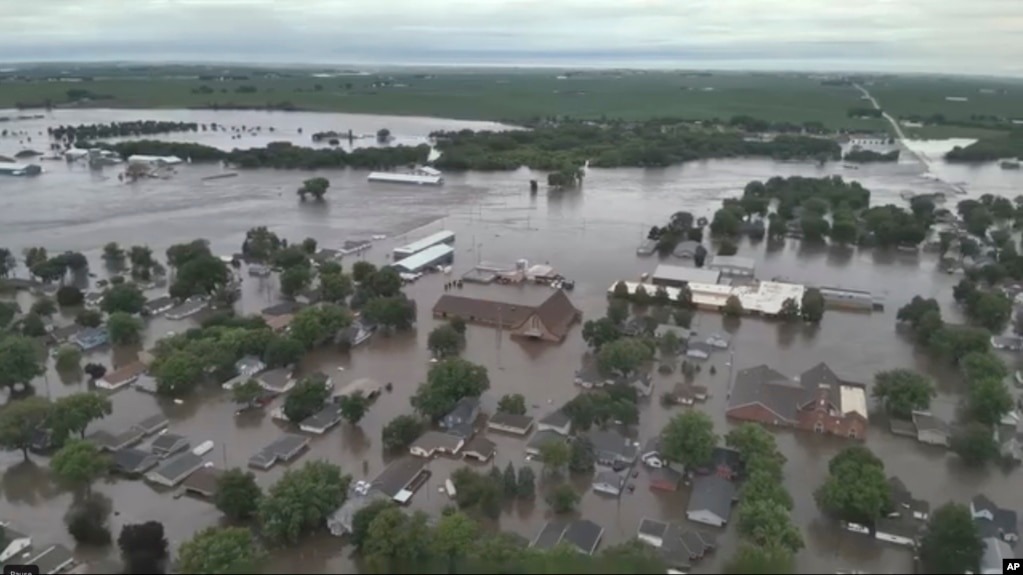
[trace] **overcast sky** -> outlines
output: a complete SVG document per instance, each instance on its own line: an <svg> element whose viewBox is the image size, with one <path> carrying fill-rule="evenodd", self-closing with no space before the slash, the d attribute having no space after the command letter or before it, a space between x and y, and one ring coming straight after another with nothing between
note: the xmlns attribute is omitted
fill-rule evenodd
<svg viewBox="0 0 1023 575"><path fill-rule="evenodd" d="M0 62L100 60L284 63L318 63L560 65L791 69L828 69L1009 74L1023 76L1023 0L127 0L3 0Z"/></svg>

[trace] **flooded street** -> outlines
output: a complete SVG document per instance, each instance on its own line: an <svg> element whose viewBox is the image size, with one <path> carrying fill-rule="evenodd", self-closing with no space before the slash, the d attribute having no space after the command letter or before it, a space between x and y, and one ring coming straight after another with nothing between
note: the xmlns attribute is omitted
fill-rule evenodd
<svg viewBox="0 0 1023 575"><path fill-rule="evenodd" d="M239 251L246 229L263 225L294 242L313 236L323 248L338 248L343 241L387 234L362 257L382 265L393 247L446 228L456 233L454 276L459 276L480 261L548 263L577 284L570 297L587 319L603 316L609 285L654 270L658 257L639 258L634 251L652 225L662 225L670 214L683 209L708 218L724 198L740 195L747 181L775 176L840 174L872 190L872 204L902 203L900 192L949 190L948 183L965 183L970 198L987 193L1015 196L1023 180L1018 172L942 164L937 158L948 143L917 143L940 181L922 176L926 168L908 159L896 165L865 165L859 169L754 160L705 161L664 169L589 170L581 191L529 193L530 172L445 174L445 186L437 189L368 184L365 171L296 172L249 169L230 179L202 181L222 168L185 164L172 179L121 184L115 167L93 173L83 166L47 161L39 178L0 178L0 245L18 253L27 246L81 250L102 275L101 247L106 243L148 244L161 259L167 246L202 236L222 255ZM925 371L939 383L933 411L950 417L962 391L947 365L935 365L895 331L895 311L915 294L938 298L948 318L956 318L951 292L958 277L939 272L935 254L909 254L847 248L806 248L791 239L782 246L742 243L738 254L757 259L757 277L869 290L885 299L885 311L866 314L829 311L818 329L789 326L748 318L732 331L735 369L764 363L793 376L824 360L842 377L870 384L876 371L904 367ZM429 275L405 289L418 302L419 322L416 332L375 338L346 355L323 349L307 357L300 369L328 373L338 387L363 376L394 384L394 392L383 394L356 428L345 423L312 441L311 449L292 466L317 458L330 460L357 479L372 479L382 470L380 428L396 415L411 412L409 398L429 367L426 337L436 322L430 312L449 276ZM807 546L798 556L800 573L853 568L873 572L910 572L912 559L906 549L843 533L821 518L811 495L826 475L828 460L848 442L813 435L775 432L787 460L786 477ZM533 415L541 417L579 392L572 379L586 348L578 324L561 345L514 341L487 327L470 326L464 357L488 367L492 387L484 397L485 411L492 412L501 394L523 393ZM113 395L114 414L89 429L112 428L160 411L172 420L170 428L197 443L212 439L217 447L205 457L219 467L245 466L249 457L278 436L283 427L265 414L236 417L230 396L221 392L194 396L178 406L127 387ZM244 112L101 111L62 111L52 119L10 123L8 128L35 131L60 124L135 119L213 121L227 125L276 125L277 132L214 144L250 148L303 131L354 129L367 134L386 126L404 143L420 143L431 129L481 128L481 124L428 119ZM936 507L950 499L965 501L982 492L1004 507L1023 510L1018 472L968 471L942 450L931 449L874 424L867 443L916 496ZM62 519L72 497L51 482L42 456L22 464L20 452L3 454L1 519L11 521L40 541L72 544ZM114 502L113 533L127 522L163 521L173 547L222 516L211 504L188 497L174 499L142 482L121 480L96 486ZM687 490L667 496L648 490L645 470L640 470L635 492L613 501L586 488L579 513L605 527L604 546L633 537L643 516L684 521ZM339 539L321 535L273 555L272 571L353 572ZM730 371L728 352L711 357L695 381L711 389L711 400L697 408L713 416L720 436L730 428L723 417ZM657 375L653 397L641 403L639 441L657 434L677 408L663 408L657 398L681 377ZM412 507L437 512L451 501L437 489L462 462L441 458L430 461L431 479L413 498ZM500 520L501 528L532 538L542 525L548 506L538 497L536 504L511 506ZM251 314L277 301L276 280L245 277L240 310ZM535 303L549 288L466 285L458 294ZM300 203L294 192L303 179L317 175L332 182L325 204ZM498 445L496 466L524 463L525 440L488 434ZM719 551L699 564L696 572L718 572L735 546L735 526L721 533ZM36 384L38 393L56 397L85 389L84 382L64 382L53 370ZM182 331L198 321L151 320L146 345L170 331ZM693 326L703 334L726 331L718 314L700 312ZM265 489L282 474L286 465L255 474ZM20 144L0 138L0 155L18 151ZM85 359L111 364L110 351L99 351ZM135 350L117 350L118 365ZM35 135L29 147L47 149ZM949 193L949 209L962 198ZM349 271L354 256L342 262Z"/></svg>

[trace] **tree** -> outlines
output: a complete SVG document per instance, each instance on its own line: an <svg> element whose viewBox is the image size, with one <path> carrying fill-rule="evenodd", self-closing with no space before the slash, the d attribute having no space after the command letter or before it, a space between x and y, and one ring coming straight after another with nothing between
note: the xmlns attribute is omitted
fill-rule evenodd
<svg viewBox="0 0 1023 575"><path fill-rule="evenodd" d="M343 304L352 294L354 290L353 284L350 276L342 273L326 274L321 271L320 278L320 289L323 300L327 302Z"/></svg>
<svg viewBox="0 0 1023 575"><path fill-rule="evenodd" d="M747 422L729 431L725 438L725 444L729 447L738 451L751 476L758 470L762 470L772 472L777 480L781 480L781 467L785 462L785 458L778 450L774 436L762 426L755 423Z"/></svg>
<svg viewBox="0 0 1023 575"><path fill-rule="evenodd" d="M62 286L56 293L56 300L59 306L63 308L81 306L84 300L84 295L82 291L76 287L72 286Z"/></svg>
<svg viewBox="0 0 1023 575"><path fill-rule="evenodd" d="M535 474L531 466L524 465L518 469L517 486L517 496L522 499L532 499L535 495Z"/></svg>
<svg viewBox="0 0 1023 575"><path fill-rule="evenodd" d="M619 328L620 322L616 322L608 317L595 320L588 320L583 324L582 335L585 342L592 348L599 351L605 345L615 341L623 336Z"/></svg>
<svg viewBox="0 0 1023 575"><path fill-rule="evenodd" d="M133 573L159 574L164 572L165 564L169 556L167 539L165 537L163 524L156 521L150 521L140 524L127 524L123 526L118 539L118 543L124 563L126 572Z"/></svg>
<svg viewBox="0 0 1023 575"><path fill-rule="evenodd" d="M34 342L30 339L18 336L7 336L0 339L0 385L13 390L16 385L21 384L28 385L36 377L44 374L45 369L41 362Z"/></svg>
<svg viewBox="0 0 1023 575"><path fill-rule="evenodd" d="M787 511L791 510L793 506L793 501L791 496L785 488L780 476L756 465L742 485L741 490L744 501L770 502L780 506Z"/></svg>
<svg viewBox="0 0 1023 575"><path fill-rule="evenodd" d="M518 488L517 477L514 466L510 460L504 470L502 479L504 491L505 500L511 500L516 497Z"/></svg>
<svg viewBox="0 0 1023 575"><path fill-rule="evenodd" d="M539 447L539 457L542 462L544 467L544 471L550 471L556 473L565 467L571 460L571 449L567 442L559 439L553 439L542 443Z"/></svg>
<svg viewBox="0 0 1023 575"><path fill-rule="evenodd" d="M402 281L398 272L394 269L389 267L377 270L364 279L363 285L373 297L386 298L396 297L401 293Z"/></svg>
<svg viewBox="0 0 1023 575"><path fill-rule="evenodd" d="M627 375L634 372L647 362L653 359L653 350L647 342L637 338L621 338L603 346L597 354L597 367L601 373L607 375L618 374Z"/></svg>
<svg viewBox="0 0 1023 575"><path fill-rule="evenodd" d="M452 357L457 355L465 342L464 337L454 329L451 325L446 324L435 327L430 333L428 337L428 348L436 358Z"/></svg>
<svg viewBox="0 0 1023 575"><path fill-rule="evenodd" d="M960 366L966 377L967 381L972 382L987 379L995 379L1002 380L1009 376L1009 371L1004 362L996 355L990 351L983 352L973 352L968 354L960 359Z"/></svg>
<svg viewBox="0 0 1023 575"><path fill-rule="evenodd" d="M54 473L60 480L73 487L88 492L92 483L98 478L110 470L110 462L106 455L102 453L90 442L83 440L74 440L67 443L58 451L54 454L50 462L50 466Z"/></svg>
<svg viewBox="0 0 1023 575"><path fill-rule="evenodd" d="M903 419L910 419L914 410L928 410L931 398L935 395L935 390L929 378L908 369L896 369L878 373L875 377L875 383L872 389L872 395L882 403L887 411L891 416Z"/></svg>
<svg viewBox="0 0 1023 575"><path fill-rule="evenodd" d="M735 575L783 575L795 573L794 554L786 548L780 547L764 547L746 544L742 544L734 557L725 567L725 573Z"/></svg>
<svg viewBox="0 0 1023 575"><path fill-rule="evenodd" d="M38 314L32 313L28 313L21 321L21 331L24 336L29 337L41 337L46 335L46 326L44 320Z"/></svg>
<svg viewBox="0 0 1023 575"><path fill-rule="evenodd" d="M169 290L170 296L182 299L198 295L210 295L229 282L231 272L226 263L211 254L198 255L184 263L177 271L174 281Z"/></svg>
<svg viewBox="0 0 1023 575"><path fill-rule="evenodd" d="M264 553L256 543L250 530L246 528L236 527L210 527L199 532L182 544L178 550L177 571L183 573L199 573L215 575L254 573L264 558Z"/></svg>
<svg viewBox="0 0 1023 575"><path fill-rule="evenodd" d="M73 502L64 519L68 531L76 542L89 545L104 546L110 543L111 537L108 522L111 507L109 499L97 494L91 494Z"/></svg>
<svg viewBox="0 0 1023 575"><path fill-rule="evenodd" d="M623 281L618 281L614 286L612 291L612 295L615 300L619 300L626 301L630 296L630 292L627 284Z"/></svg>
<svg viewBox="0 0 1023 575"><path fill-rule="evenodd" d="M92 422L104 418L112 413L112 402L108 397L96 392L87 392L68 395L60 398L52 406L52 427L55 438L61 441L73 434L77 435L84 440L87 427Z"/></svg>
<svg viewBox="0 0 1023 575"><path fill-rule="evenodd" d="M43 297L33 303L30 309L30 313L45 317L52 316L57 310L57 306L55 301L48 297Z"/></svg>
<svg viewBox="0 0 1023 575"><path fill-rule="evenodd" d="M346 309L335 304L323 304L317 306L307 307L296 313L289 327L290 336L301 343L307 349L311 349L333 337L343 329L351 325L352 319L350 312Z"/></svg>
<svg viewBox="0 0 1023 575"><path fill-rule="evenodd" d="M730 295L726 300L725 304L722 308L722 312L726 317L733 318L741 317L744 313L744 309L740 299L734 295Z"/></svg>
<svg viewBox="0 0 1023 575"><path fill-rule="evenodd" d="M416 320L416 309L415 302L401 294L391 297L377 297L369 300L365 305L362 311L365 318L375 324L390 330L400 331L410 329Z"/></svg>
<svg viewBox="0 0 1023 575"><path fill-rule="evenodd" d="M628 303L622 299L616 298L609 302L606 314L606 318L611 321L615 326L620 325L628 319L629 313Z"/></svg>
<svg viewBox="0 0 1023 575"><path fill-rule="evenodd" d="M301 247L304 252L310 256L315 255L317 251L318 243L316 239L311 237L309 237L302 241Z"/></svg>
<svg viewBox="0 0 1023 575"><path fill-rule="evenodd" d="M695 411L688 411L673 417L660 434L663 454L668 460L679 463L691 470L701 467L709 462L714 448L718 442L718 436L714 433L712 420L703 412Z"/></svg>
<svg viewBox="0 0 1023 575"><path fill-rule="evenodd" d="M285 297L292 298L311 285L313 277L311 269L305 266L296 266L285 269L281 274L279 279L281 292Z"/></svg>
<svg viewBox="0 0 1023 575"><path fill-rule="evenodd" d="M489 474L479 473L467 467L459 468L451 475L451 479L456 489L455 499L459 509L466 511L474 510L491 519L499 518L505 498L505 492L504 477L498 467L491 467Z"/></svg>
<svg viewBox="0 0 1023 575"><path fill-rule="evenodd" d="M946 503L931 514L920 544L919 554L924 572L939 574L979 573L981 559L985 550L985 546L976 523L973 519L969 509L966 505L955 503Z"/></svg>
<svg viewBox="0 0 1023 575"><path fill-rule="evenodd" d="M245 471L239 468L234 468L226 471L217 478L214 502L217 509L230 519L236 521L246 521L256 516L263 495L253 473Z"/></svg>
<svg viewBox="0 0 1023 575"><path fill-rule="evenodd" d="M274 267L283 270L287 270L293 268L303 268L311 270L311 261L308 252L300 245L285 246L272 254L271 260Z"/></svg>
<svg viewBox="0 0 1023 575"><path fill-rule="evenodd" d="M264 226L249 229L246 233L246 237L242 245L242 252L250 261L264 263L268 262L270 257L281 247L282 242L276 234L270 231Z"/></svg>
<svg viewBox="0 0 1023 575"><path fill-rule="evenodd" d="M19 305L15 302L0 301L0 329L6 328L13 320L16 315L20 313L21 309Z"/></svg>
<svg viewBox="0 0 1023 575"><path fill-rule="evenodd" d="M515 415L524 415L527 411L524 395L515 393L517 394L506 394L501 397L498 404L497 411L503 413Z"/></svg>
<svg viewBox="0 0 1023 575"><path fill-rule="evenodd" d="M290 336L286 336L274 335L267 344L264 352L262 358L265 364L269 367L284 367L297 363L305 353L306 349L302 342Z"/></svg>
<svg viewBox="0 0 1023 575"><path fill-rule="evenodd" d="M971 413L977 421L990 425L996 425L1013 407L1013 399L1010 391L1002 380L994 379L984 379L971 382L968 394L968 406Z"/></svg>
<svg viewBox="0 0 1023 575"><path fill-rule="evenodd" d="M580 499L579 495L573 487L567 483L561 483L550 491L547 496L546 500L554 512L558 514L568 513L574 510Z"/></svg>
<svg viewBox="0 0 1023 575"><path fill-rule="evenodd" d="M88 309L82 309L76 316L75 323L84 327L94 328L102 325L103 319L102 313L96 310Z"/></svg>
<svg viewBox="0 0 1023 575"><path fill-rule="evenodd" d="M400 573L416 571L429 561L433 555L430 547L431 533L427 523L428 516L421 512L415 512L410 516L393 506L379 512L370 525L363 550L363 556L367 558L370 564L377 566L377 571L384 573Z"/></svg>
<svg viewBox="0 0 1023 575"><path fill-rule="evenodd" d="M394 501L386 499L379 499L371 502L357 511L353 516L351 524L351 541L356 550L361 554L364 550L367 540L369 527L377 516L385 510L395 507Z"/></svg>
<svg viewBox="0 0 1023 575"><path fill-rule="evenodd" d="M791 523L789 509L778 503L770 500L754 499L744 499L739 507L738 527L740 535L761 546L778 546L796 552L803 548L804 544L802 536L798 529Z"/></svg>
<svg viewBox="0 0 1023 575"><path fill-rule="evenodd" d="M595 457L593 445L586 437L579 437L570 442L570 448L569 469L574 473L587 473L593 471L595 467Z"/></svg>
<svg viewBox="0 0 1023 575"><path fill-rule="evenodd" d="M319 377L305 377L300 380L286 397L283 408L285 416L292 422L299 423L307 418L323 409L330 395L330 391Z"/></svg>
<svg viewBox="0 0 1023 575"><path fill-rule="evenodd" d="M123 312L113 312L107 320L107 327L111 342L117 345L133 345L140 342L143 328L141 320Z"/></svg>
<svg viewBox="0 0 1023 575"><path fill-rule="evenodd" d="M302 201L305 201L307 195L312 195L318 201L322 201L330 185L329 179L321 177L315 177L304 181L302 186L297 191L297 195L299 195Z"/></svg>
<svg viewBox="0 0 1023 575"><path fill-rule="evenodd" d="M123 264L126 257L125 251L121 248L117 242L109 242L103 246L103 260L110 266L115 267Z"/></svg>
<svg viewBox="0 0 1023 575"><path fill-rule="evenodd" d="M424 430L424 426L422 421L416 417L411 415L400 415L391 420L382 430L382 442L385 450L393 452L402 450L406 448L420 436Z"/></svg>
<svg viewBox="0 0 1023 575"><path fill-rule="evenodd" d="M203 374L203 366L193 354L186 350L179 350L160 360L155 366L154 375L157 381L157 390L160 395L178 398L187 395L195 388Z"/></svg>
<svg viewBox="0 0 1023 575"><path fill-rule="evenodd" d="M668 331L658 340L658 345L661 353L667 356L673 356L678 352L683 342L681 338L673 331Z"/></svg>
<svg viewBox="0 0 1023 575"><path fill-rule="evenodd" d="M368 278L377 272L376 266L369 262L362 260L354 262L352 269L352 278L357 283L361 283Z"/></svg>
<svg viewBox="0 0 1023 575"><path fill-rule="evenodd" d="M950 445L951 450L958 455L967 466L981 466L994 459L999 455L999 447L995 440L990 426L977 422L971 422L956 431L951 438Z"/></svg>
<svg viewBox="0 0 1023 575"><path fill-rule="evenodd" d="M236 386L232 390L232 395L234 402L246 406L252 406L259 398L263 396L264 391L258 380L251 378Z"/></svg>
<svg viewBox="0 0 1023 575"><path fill-rule="evenodd" d="M355 392L341 396L339 403L339 408L341 416L352 425L357 425L368 410L370 401L360 390Z"/></svg>
<svg viewBox="0 0 1023 575"><path fill-rule="evenodd" d="M448 358L431 366L425 383L421 384L411 399L412 406L424 416L437 420L451 411L459 400L466 397L478 397L490 387L489 375L486 368L459 358Z"/></svg>
<svg viewBox="0 0 1023 575"><path fill-rule="evenodd" d="M195 239L188 243L176 244L168 248L166 252L166 256L168 265L179 270L187 263L203 257L212 256L208 241L204 239Z"/></svg>
<svg viewBox="0 0 1023 575"><path fill-rule="evenodd" d="M52 411L52 406L48 400L37 397L29 397L21 400L11 401L0 410L0 446L7 450L21 450L26 461L28 460L28 451L36 432L46 422Z"/></svg>
<svg viewBox="0 0 1023 575"><path fill-rule="evenodd" d="M273 542L295 543L303 534L321 527L329 516L344 503L351 477L343 474L339 466L321 460L308 462L298 469L289 469L270 489L260 503L259 516L264 535Z"/></svg>
<svg viewBox="0 0 1023 575"><path fill-rule="evenodd" d="M787 322L795 321L797 319L801 317L801 311L799 303L793 298L786 298L782 303L782 305L778 315L779 318Z"/></svg>
<svg viewBox="0 0 1023 575"><path fill-rule="evenodd" d="M672 314L676 325L687 329L691 327L694 314L692 310L687 308L676 308Z"/></svg>
<svg viewBox="0 0 1023 575"><path fill-rule="evenodd" d="M7 278L11 272L17 267L17 261L16 259L8 248L0 248L0 278Z"/></svg>
<svg viewBox="0 0 1023 575"><path fill-rule="evenodd" d="M842 212L839 214L835 214L830 232L830 237L832 241L838 244L852 244L856 242L858 234L858 226L855 220L855 216L848 212ZM840 214L845 217L839 217Z"/></svg>
<svg viewBox="0 0 1023 575"><path fill-rule="evenodd" d="M805 321L812 323L819 323L823 316L825 308L825 303L822 295L819 289L815 288L807 288L803 294L800 306L801 315Z"/></svg>
<svg viewBox="0 0 1023 575"><path fill-rule="evenodd" d="M146 301L146 297L136 285L132 283L122 283L124 284L115 285L108 289L103 298L100 304L101 309L107 313L122 312L129 314L137 314L141 312Z"/></svg>
<svg viewBox="0 0 1023 575"><path fill-rule="evenodd" d="M478 526L463 513L457 512L442 517L438 522L433 532L432 543L436 553L447 559L448 573L455 573L457 560L466 555L476 543Z"/></svg>
<svg viewBox="0 0 1023 575"><path fill-rule="evenodd" d="M829 461L829 474L824 484L820 486L814 495L819 508L825 513L842 520L862 524L871 524L891 510L891 499L890 488L885 474L883 462L867 448L863 446L853 446L845 449Z"/></svg>
<svg viewBox="0 0 1023 575"><path fill-rule="evenodd" d="M101 364L95 363L87 363L83 370L93 381L97 380L103 377L106 373L106 367Z"/></svg>
<svg viewBox="0 0 1023 575"><path fill-rule="evenodd" d="M82 353L79 347L72 345L62 345L57 350L55 363L56 369L60 372L73 372L79 369L82 357Z"/></svg>

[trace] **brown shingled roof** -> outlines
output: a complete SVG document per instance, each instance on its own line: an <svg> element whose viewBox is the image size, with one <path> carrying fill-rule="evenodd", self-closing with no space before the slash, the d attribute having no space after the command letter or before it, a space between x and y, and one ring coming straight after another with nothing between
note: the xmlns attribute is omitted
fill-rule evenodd
<svg viewBox="0 0 1023 575"><path fill-rule="evenodd" d="M563 290L557 290L545 301L537 307L535 313L551 333L563 339L567 334L570 327L580 317L581 313L572 303Z"/></svg>
<svg viewBox="0 0 1023 575"><path fill-rule="evenodd" d="M441 296L433 308L434 315L442 315L446 317L458 317L468 322L482 323L496 325L500 319L501 327L508 329L519 326L533 314L536 308L527 305L515 304L469 297L445 294Z"/></svg>

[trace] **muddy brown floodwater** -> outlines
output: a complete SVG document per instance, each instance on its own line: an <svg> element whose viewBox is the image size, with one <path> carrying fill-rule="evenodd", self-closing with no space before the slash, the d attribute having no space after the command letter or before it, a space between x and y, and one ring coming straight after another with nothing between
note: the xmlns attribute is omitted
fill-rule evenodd
<svg viewBox="0 0 1023 575"><path fill-rule="evenodd" d="M679 209L710 217L722 199L739 194L747 181L775 176L840 174L872 189L874 203L901 202L900 191L948 190L948 183L964 183L971 198L987 192L1013 195L1021 176L993 168L950 167L935 159L950 142L912 143L932 160L928 168L915 161L845 170L841 167L751 160L706 161L665 169L590 170L581 191L529 195L530 172L448 174L442 189L368 185L365 171L318 171L332 183L326 204L299 203L293 191L308 172L244 171L237 178L202 181L220 168L186 165L171 179L120 184L113 169L98 173L51 161L42 177L0 179L0 244L16 251L32 245L82 250L99 269L103 243L148 244L160 255L171 244L203 236L219 254L237 251L246 229L263 224L290 240L314 237L326 248L348 239L388 234L362 257L382 265L392 247L445 228L456 232L455 276L481 261L549 263L577 284L570 297L588 318L604 314L607 288L615 281L652 271L658 258L638 258L634 250L648 229ZM721 436L730 428L723 415L730 370L767 363L792 376L823 360L848 379L870 382L877 371L907 366L933 375L940 386L934 410L952 416L959 398L958 383L944 365L934 365L893 329L896 310L915 294L937 297L953 319L951 288L957 278L938 272L933 254L907 255L849 248L807 248L792 240L779 247L744 243L739 253L757 258L759 276L869 290L885 297L886 311L869 314L828 312L819 328L787 327L749 318L731 331L735 351L713 356L696 380L712 389L711 400L697 408L712 416ZM314 441L297 465L319 457L336 463L356 478L372 478L383 468L380 428L394 416L410 411L409 398L429 367L425 338L435 323L429 312L449 277L433 274L406 288L420 305L417 331L376 339L346 355L325 349L308 356L300 369L330 373L338 386L361 376L394 383L356 428L344 424ZM795 500L793 515L808 544L798 557L800 572L827 572L842 568L881 572L908 572L912 561L908 551L841 532L819 516L811 495L825 476L828 461L847 441L777 431L778 442L787 459L786 483ZM492 384L484 403L492 411L502 393L524 393L532 415L541 416L577 394L572 378L586 349L578 325L562 345L517 342L487 328L471 326L464 357L488 367ZM174 405L129 388L113 394L114 414L91 429L127 424L158 410L171 418L171 430L188 435L194 445L211 438L217 447L205 457L220 467L245 466L247 459L282 431L266 414L235 419L230 399L214 392ZM936 505L984 493L1006 508L1023 509L1023 496L1015 472L965 470L942 451L927 449L875 425L866 443L916 495ZM90 110L32 122L29 128L125 119L185 119L229 125L276 125L278 134L363 126L368 134L385 125L402 141L419 142L431 129L477 127L462 122L332 115ZM42 456L23 464L19 453L3 454L1 517L30 532L38 542L72 543L61 520L72 497L53 484ZM163 522L173 546L222 518L209 503L156 491L142 481L113 481L96 486L114 502L113 527L150 519ZM635 491L613 501L586 489L579 514L605 526L605 545L631 538L643 516L683 521L687 492L665 496L649 491L642 470ZM309 572L350 572L354 569L338 539L323 534L273 555L272 569ZM437 490L461 462L440 458L431 462L432 477L413 499L412 507L437 513L449 500ZM640 441L656 434L678 408L663 408L655 398L679 377L657 375L654 399L641 405ZM541 498L536 504L508 508L499 527L532 538L549 513ZM240 311L253 313L278 299L275 281L246 277ZM546 287L466 286L463 293L519 301L541 299ZM52 370L36 384L39 393L56 397L86 389L82 381L64 381ZM498 446L496 465L524 464L524 441L494 436ZM715 573L736 546L734 527L723 531L720 550L695 569ZM161 318L150 322L146 345L170 331L182 331L199 320L171 321ZM702 332L726 331L718 314L699 313L695 325ZM136 350L90 353L87 361L125 362ZM256 473L262 486L270 486L285 469ZM259 142L227 139L217 145L245 147ZM0 142L0 154L21 148L9 138ZM79 548L82 559L113 552Z"/></svg>

